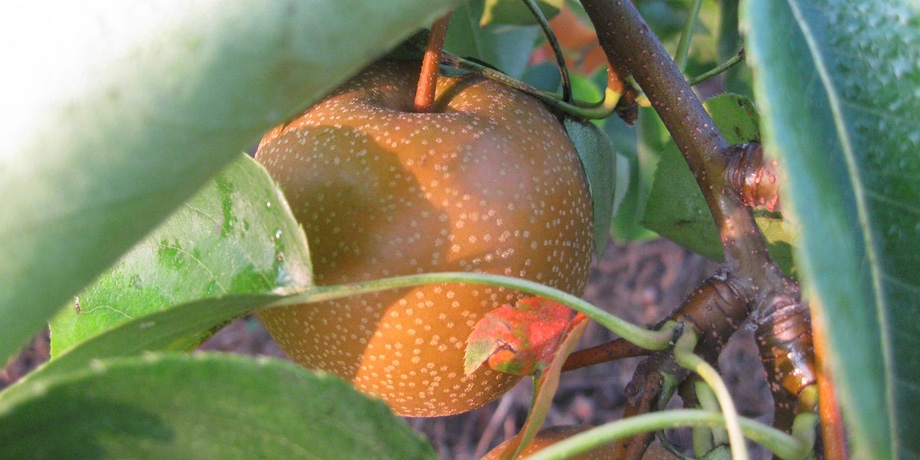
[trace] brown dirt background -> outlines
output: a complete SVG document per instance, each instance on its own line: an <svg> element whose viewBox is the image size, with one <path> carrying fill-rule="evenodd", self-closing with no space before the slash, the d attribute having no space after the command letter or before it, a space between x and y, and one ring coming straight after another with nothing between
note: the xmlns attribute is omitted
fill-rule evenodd
<svg viewBox="0 0 920 460"><path fill-rule="evenodd" d="M609 245L601 258L595 261L584 298L596 305L637 324L648 326L655 324L679 306L684 297L715 270L717 265L664 239L647 242ZM517 432L526 417L532 390L529 380L525 380L498 400L479 409L451 417L406 419L409 425L432 441L442 460L477 460L490 449ZM543 426L570 424L600 424L621 418L625 399L623 391L640 359L635 358L585 368L564 374L552 408ZM751 333L742 327L730 341L720 358L720 369L741 414L768 423L772 415L772 403ZM281 357L285 356L255 317L250 316L234 322L207 341L200 349L206 350ZM0 389L17 380L48 358L48 337L45 331L0 371ZM578 347L585 348L612 340L616 336L596 324L590 324ZM668 432L669 439L679 446L686 446L689 441L688 431ZM753 458L769 458L761 449L751 453ZM671 404L679 407L679 398Z"/></svg>

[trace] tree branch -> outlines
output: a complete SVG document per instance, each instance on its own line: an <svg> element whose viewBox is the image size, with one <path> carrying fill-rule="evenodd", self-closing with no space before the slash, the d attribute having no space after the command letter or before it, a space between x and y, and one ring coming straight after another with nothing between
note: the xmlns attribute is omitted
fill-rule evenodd
<svg viewBox="0 0 920 460"><path fill-rule="evenodd" d="M754 294L748 299L756 306L769 289L758 292L757 287L775 286L781 290L786 283L783 276L770 257L764 240L750 211L733 192L726 178L728 144L668 53L629 0L582 0L583 5L597 32L600 43L610 61L624 67L641 87L681 151L706 199L724 246L726 265L746 285L738 286L743 294Z"/></svg>
<svg viewBox="0 0 920 460"><path fill-rule="evenodd" d="M759 326L762 358L770 360L773 382L789 385L787 391L799 399L801 409L811 411L813 404L810 391L804 391L804 387L813 389L814 361L811 352L811 330L809 322L801 320L807 313L807 307L800 302L798 282L785 276L772 260L750 209L743 202L728 176L731 149L676 65L635 8L631 0L582 0L582 4L595 27L601 45L611 62L623 67L641 87L679 148L694 175L712 214L725 250L725 264L722 269L728 304L748 304L755 324ZM777 311L792 311L788 321L777 316ZM716 333L715 328L705 322L697 326L706 328L708 333ZM795 345L787 345L793 340L787 340L794 331ZM777 305L791 305L790 309L778 309ZM682 323L696 324L691 317ZM791 377L808 376L800 381Z"/></svg>

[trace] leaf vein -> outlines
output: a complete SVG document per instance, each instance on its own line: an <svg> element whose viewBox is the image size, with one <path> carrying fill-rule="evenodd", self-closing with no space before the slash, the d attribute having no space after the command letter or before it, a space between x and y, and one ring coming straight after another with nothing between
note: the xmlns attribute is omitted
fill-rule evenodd
<svg viewBox="0 0 920 460"><path fill-rule="evenodd" d="M825 41L828 37L813 29L812 24L817 21L832 22L833 18L826 17L827 12L809 3L803 3L798 0L786 0L800 29L813 60L816 71L825 89L849 177L854 189L853 194L859 227L863 240L870 273L870 277L880 332L879 337L883 364L887 375L896 375L893 359L893 347L887 306L882 287L882 276L877 242L879 238L871 224L871 215L866 197L865 180L861 173L855 147L847 126L848 115L839 89L826 60L825 52L829 52L829 46ZM894 383L892 378L884 378L885 400L890 445L895 458L899 456L900 447L897 431L891 427L897 426L897 407L894 395ZM830 33L828 28L824 28L823 34Z"/></svg>

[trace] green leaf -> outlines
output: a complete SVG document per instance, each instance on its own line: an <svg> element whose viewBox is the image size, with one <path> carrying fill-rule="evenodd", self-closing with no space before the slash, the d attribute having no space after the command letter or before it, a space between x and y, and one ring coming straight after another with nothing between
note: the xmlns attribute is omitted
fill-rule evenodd
<svg viewBox="0 0 920 460"><path fill-rule="evenodd" d="M523 0L485 0L485 6L483 14L480 21L481 26L496 24L525 25L532 25L539 24L525 4ZM547 19L551 19L557 15L561 10L565 0L537 0L537 5Z"/></svg>
<svg viewBox="0 0 920 460"><path fill-rule="evenodd" d="M658 236L647 229L641 222L645 214L649 198L654 185L655 174L663 151L668 144L673 142L663 123L653 109L640 107L635 129L636 135L636 156L631 162L630 189L624 200L629 207L630 211L629 216L623 216L619 225L629 238L637 240L650 239ZM617 123L608 123L609 126Z"/></svg>
<svg viewBox="0 0 920 460"><path fill-rule="evenodd" d="M606 246L614 211L614 202L617 159L611 142L604 132L591 122L565 118L564 126L577 151L586 172L593 202L594 218L594 231L595 249L597 254L601 254Z"/></svg>
<svg viewBox="0 0 920 460"><path fill-rule="evenodd" d="M561 78L559 69L555 62L547 61L533 65L527 67L526 71L520 76L522 81L536 88L546 92L552 92L559 91L561 87Z"/></svg>
<svg viewBox="0 0 920 460"><path fill-rule="evenodd" d="M222 172L194 197L183 205L163 224L119 260L116 265L79 295L73 304L61 311L51 322L51 349L53 358L85 340L121 323L186 302L232 294L283 293L311 286L311 269L305 235L291 213L282 193L261 165L246 155L240 153L238 159ZM187 346L192 348L207 337L189 335ZM199 333L211 332L206 328Z"/></svg>
<svg viewBox="0 0 920 460"><path fill-rule="evenodd" d="M8 116L0 126L0 197L0 325L0 358L6 358L38 331L49 316L110 265L268 129L290 117L422 26L461 1L457 0L398 0L383 2L332 0L271 2L195 0L110 1L93 3L27 2L13 14L0 15L0 55L16 65L16 72L7 72L0 96Z"/></svg>
<svg viewBox="0 0 920 460"><path fill-rule="evenodd" d="M760 142L760 116L753 102L748 97L728 93L711 98L703 104L709 114L714 117L714 121L719 129L723 134L729 144L738 144L748 142Z"/></svg>
<svg viewBox="0 0 920 460"><path fill-rule="evenodd" d="M505 26L491 25L481 28L479 22L484 10L483 0L474 0L468 2L454 11L445 44L445 50L463 57L475 59L488 64L515 78L519 78L525 71L529 57L541 32L538 26Z"/></svg>
<svg viewBox="0 0 920 460"><path fill-rule="evenodd" d="M706 201L677 146L672 141L663 147L651 193L642 223L648 228L667 238L712 260L722 261L724 256L723 247ZM705 106L717 126L730 144L760 141L759 116L752 102L745 97L732 94L724 94L706 101ZM792 252L797 232L794 224L786 220L778 213L754 210L755 219L765 238L774 261L788 274L795 275Z"/></svg>
<svg viewBox="0 0 920 460"><path fill-rule="evenodd" d="M658 237L654 233L641 226L639 223L644 213L645 202L639 203L640 193L646 193L644 181L639 165L639 140L636 126L630 126L624 123L611 121L604 124L603 129L613 144L617 154L617 172L615 202L616 210L611 230L611 237L618 241L638 241Z"/></svg>
<svg viewBox="0 0 920 460"><path fill-rule="evenodd" d="M28 390L0 405L0 458L21 460L50 458L215 459L276 459L299 458L322 459L436 459L433 447L392 414L382 401L367 398L336 377L320 373L314 374L281 360L214 354L187 355L153 354L138 358L96 361L88 369L30 383Z"/></svg>
<svg viewBox="0 0 920 460"><path fill-rule="evenodd" d="M558 94L562 94L561 77L557 63L553 61L548 61L528 67L521 80L541 90ZM570 73L570 80L573 96L576 100L591 103L595 103L603 99L606 86L606 68L600 72L604 75L601 86L592 78L576 73ZM606 125L607 119L596 119L591 121L601 127Z"/></svg>
<svg viewBox="0 0 920 460"><path fill-rule="evenodd" d="M650 115L641 119L646 132L646 174L653 165L654 177L651 184L641 223L647 228L712 260L723 261L724 251L708 206L693 175L673 139L665 135L659 118ZM737 119L731 103L723 104L716 102L716 107L726 109L726 116L711 113L720 129L729 138L753 126L753 132L748 132L749 138L742 140L729 140L729 144L759 139L757 123L744 119L744 110ZM709 109L711 100L706 103Z"/></svg>
<svg viewBox="0 0 920 460"><path fill-rule="evenodd" d="M920 79L920 12L916 2L885 0L857 2L834 1L768 0L744 3L742 14L751 64L755 70L755 94L761 102L765 147L778 156L788 174L785 203L792 204L801 228L797 259L816 320L826 325L831 363L856 458L890 459L920 457L920 363L915 356L920 343L920 209Z"/></svg>
<svg viewBox="0 0 920 460"><path fill-rule="evenodd" d="M642 222L645 227L664 237L715 261L722 261L724 256L723 248L710 211L700 189L684 158L674 143L670 143L662 151L656 170L654 181Z"/></svg>
<svg viewBox="0 0 920 460"><path fill-rule="evenodd" d="M569 76L572 87L572 93L574 98L579 101L583 101L589 103L595 103L603 99L606 86L600 87L595 83L593 79L577 73L573 73ZM606 123L608 119L601 119L597 120L592 120L593 123L601 127ZM561 84L560 86L560 94L561 92Z"/></svg>
<svg viewBox="0 0 920 460"><path fill-rule="evenodd" d="M214 332L229 321L269 305L282 301L285 297L281 295L264 294L260 295L233 295L195 301L173 306L169 309L124 322L99 333L56 357L24 377L21 381L0 393L0 403L22 389L22 384L86 368L95 360L109 358L137 356L147 352L174 351L187 351L205 334Z"/></svg>

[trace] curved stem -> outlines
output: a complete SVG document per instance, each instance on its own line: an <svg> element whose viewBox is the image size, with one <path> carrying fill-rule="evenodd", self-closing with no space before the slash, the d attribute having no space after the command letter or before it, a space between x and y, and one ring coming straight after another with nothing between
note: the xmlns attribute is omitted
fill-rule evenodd
<svg viewBox="0 0 920 460"><path fill-rule="evenodd" d="M679 41L677 51L674 58L675 63L682 72L685 69L693 34L696 27L697 22L702 3L702 0L694 0Z"/></svg>
<svg viewBox="0 0 920 460"><path fill-rule="evenodd" d="M718 399L710 386L704 381L695 381L694 384L698 400L702 409L715 412L719 412L719 406ZM716 445L729 443L726 430L718 430L711 430L712 440ZM711 449L710 445L710 449L702 450L697 450L697 455L702 456Z"/></svg>
<svg viewBox="0 0 920 460"><path fill-rule="evenodd" d="M524 2L540 26L554 54L560 74L563 94L562 95L562 100L569 103L573 102L570 76L561 47L547 19L537 4L535 0L524 0Z"/></svg>
<svg viewBox="0 0 920 460"><path fill-rule="evenodd" d="M688 79L688 84L692 86L696 85L724 72L745 60L745 51L742 49L731 58L706 72L695 77Z"/></svg>
<svg viewBox="0 0 920 460"><path fill-rule="evenodd" d="M700 426L714 428L723 428L726 424L723 414L695 409L683 409L642 414L623 419L588 430L547 447L528 457L528 460L561 460L624 437L670 428ZM802 453L808 451L799 440L785 433L751 419L739 418L741 430L747 438L761 444L781 458L788 459L797 459L802 457Z"/></svg>
<svg viewBox="0 0 920 460"><path fill-rule="evenodd" d="M697 332L691 328L685 330L677 342L674 349L675 361L681 366L696 372L712 389L724 415L732 456L736 460L745 460L749 459L739 422L739 417L729 392L717 371L708 363L694 353L698 340Z"/></svg>
<svg viewBox="0 0 920 460"><path fill-rule="evenodd" d="M605 95L605 100L599 102L583 105L576 101L572 103L563 101L557 96L543 91L486 66L445 52L442 56L442 64L470 71L489 79L493 80L526 93L536 98L551 108L576 118L583 119L602 119L613 115L617 100L611 98L619 98L620 94L608 91Z"/></svg>
<svg viewBox="0 0 920 460"><path fill-rule="evenodd" d="M803 412L796 416L791 431L792 436L798 440L803 447L802 455L804 456L809 451L813 450L816 436L815 429L820 420L818 414L810 412Z"/></svg>
<svg viewBox="0 0 920 460"><path fill-rule="evenodd" d="M450 12L437 20L433 24L423 59L416 95L414 102L415 113L429 113L434 111L438 70L446 36L452 14Z"/></svg>
<svg viewBox="0 0 920 460"><path fill-rule="evenodd" d="M648 330L612 315L596 306L571 294L531 281L502 275L462 272L442 272L394 277L370 281L328 286L314 286L268 306L273 307L318 302L390 289L445 283L465 283L487 285L511 288L556 301L582 313L635 345L651 350L662 350L669 347L679 323L670 320L660 330Z"/></svg>

